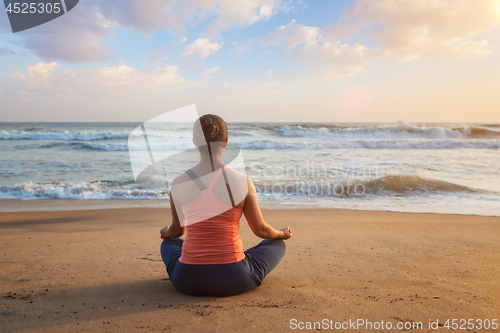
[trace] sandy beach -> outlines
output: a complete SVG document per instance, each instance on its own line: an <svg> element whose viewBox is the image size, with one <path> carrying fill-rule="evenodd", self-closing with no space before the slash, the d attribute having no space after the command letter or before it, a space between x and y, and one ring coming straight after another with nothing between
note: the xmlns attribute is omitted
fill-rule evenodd
<svg viewBox="0 0 500 333"><path fill-rule="evenodd" d="M1 277L2 291L0 321L2 332L120 332L143 331L202 332L275 332L296 330L309 322L346 322L362 319L366 321L392 323L392 329L370 329L364 326L342 330L356 332L395 332L397 324L422 323L423 327L412 331L454 331L443 327L447 319L498 319L500 314L500 286L498 282L500 255L500 217L381 212L329 209L264 209L263 214L267 222L277 228L288 226L293 230L293 238L287 242L287 252L283 261L256 290L242 295L224 298L207 297L199 298L181 295L171 285L159 254L159 229L171 222L169 208L132 208L0 213ZM245 249L259 242L242 218L241 235ZM439 330L428 329L429 321L439 320ZM459 332L492 332L477 327ZM315 331L342 331L322 327Z"/></svg>

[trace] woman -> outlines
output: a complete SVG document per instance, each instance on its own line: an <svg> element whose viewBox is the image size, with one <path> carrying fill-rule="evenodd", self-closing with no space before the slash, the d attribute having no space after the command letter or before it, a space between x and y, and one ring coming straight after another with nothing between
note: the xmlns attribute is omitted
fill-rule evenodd
<svg viewBox="0 0 500 333"><path fill-rule="evenodd" d="M182 190L172 191L170 197L172 216L172 224L159 231L162 239L161 254L171 281L175 288L182 293L197 296L227 296L240 294L258 287L269 272L275 268L285 254L285 241L293 235L288 227L277 231L264 221L257 200L256 189L250 178L224 165L222 161L222 154L227 145L228 139L227 125L221 117L214 115L204 115L196 121L193 131L193 141L200 151L200 163L175 179L171 188L181 185ZM239 221L243 213L251 229L255 235L266 240L244 252L239 234ZM185 241L180 238L187 230ZM246 196L237 195L242 193L242 187Z"/></svg>

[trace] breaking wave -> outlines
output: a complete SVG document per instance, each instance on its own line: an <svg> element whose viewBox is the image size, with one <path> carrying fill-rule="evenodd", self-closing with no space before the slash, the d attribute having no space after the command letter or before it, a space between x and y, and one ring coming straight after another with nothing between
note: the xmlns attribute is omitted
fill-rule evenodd
<svg viewBox="0 0 500 333"><path fill-rule="evenodd" d="M103 140L121 138L127 138L130 133L128 132L115 132L111 131L105 132L85 131L79 132L72 132L68 131L60 132L32 132L28 131L6 130L0 130L0 140L48 140L71 141L82 141Z"/></svg>
<svg viewBox="0 0 500 333"><path fill-rule="evenodd" d="M311 138L360 138L367 139L371 138L402 139L422 138L439 139L500 139L500 131L496 130L492 125L482 126L444 127L434 126L436 127L417 126L411 125L402 121L398 121L396 125L387 125L367 127L351 127L341 128L336 126L332 127L309 127L302 125L287 125L274 129L284 136L291 136Z"/></svg>
<svg viewBox="0 0 500 333"><path fill-rule="evenodd" d="M327 197L358 197L366 195L374 195L391 197L398 196L421 196L446 193L451 194L455 193L468 194L476 194L486 192L485 190L476 189L442 180L428 178L416 175L400 174L390 174L383 177L372 179L359 179L353 178L342 180L321 181L313 182L303 182L299 180L291 182L260 185L256 185L259 196L265 200L266 196L275 200L284 200L288 196L298 196Z"/></svg>
<svg viewBox="0 0 500 333"><path fill-rule="evenodd" d="M103 183L94 183L82 182L78 183L40 184L31 182L9 186L0 186L0 199L73 199L88 200L111 199L168 199L168 190L163 190L142 189L133 187L117 186L109 186Z"/></svg>

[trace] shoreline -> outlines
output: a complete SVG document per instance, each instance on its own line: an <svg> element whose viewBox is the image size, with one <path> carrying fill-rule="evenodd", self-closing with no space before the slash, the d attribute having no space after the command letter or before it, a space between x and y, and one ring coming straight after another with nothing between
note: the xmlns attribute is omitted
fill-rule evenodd
<svg viewBox="0 0 500 333"><path fill-rule="evenodd" d="M125 209L142 208L169 209L170 205L168 200L127 199L109 199L87 200L63 199L35 199L31 200L13 199L0 199L0 213L43 212L100 210L103 209ZM260 209L269 210L283 210L310 209L323 208L315 205L308 205L290 204L286 202L264 201L259 201Z"/></svg>
<svg viewBox="0 0 500 333"><path fill-rule="evenodd" d="M169 209L170 205L168 200L128 199L107 199L87 200L65 199L33 199L29 200L17 199L0 199L0 213L44 212L75 211L100 210L117 209L151 208L156 209ZM461 216L488 217L500 217L500 215L485 215L465 213L463 214L455 213L425 212L370 209L362 209L338 207L328 207L312 204L308 205L302 204L298 204L288 201L259 201L259 205L262 210L341 210L367 212L402 213L407 214L427 214Z"/></svg>

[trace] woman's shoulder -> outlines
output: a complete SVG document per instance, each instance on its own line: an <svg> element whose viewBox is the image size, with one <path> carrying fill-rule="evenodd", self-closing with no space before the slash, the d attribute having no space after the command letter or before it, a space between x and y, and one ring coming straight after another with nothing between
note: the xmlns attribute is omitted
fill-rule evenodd
<svg viewBox="0 0 500 333"><path fill-rule="evenodd" d="M224 170L227 176L234 182L249 184L253 184L253 183L249 176L244 172L239 171L227 166L226 166ZM187 173L187 169L186 171L179 175L172 181L172 185L177 185L191 180L191 178ZM203 177L204 175L200 176Z"/></svg>
<svg viewBox="0 0 500 333"><path fill-rule="evenodd" d="M230 167L226 167L225 171L228 176L238 180L241 181L245 182L245 183L250 179L248 175L244 172L236 170Z"/></svg>
<svg viewBox="0 0 500 333"><path fill-rule="evenodd" d="M186 172L184 172L178 176L172 181L172 185L178 185L185 182L190 180L191 179Z"/></svg>
<svg viewBox="0 0 500 333"><path fill-rule="evenodd" d="M231 168L227 170L227 176L232 193L235 198L235 201L241 202L249 193L255 192L255 187L250 177L244 172L239 171Z"/></svg>

